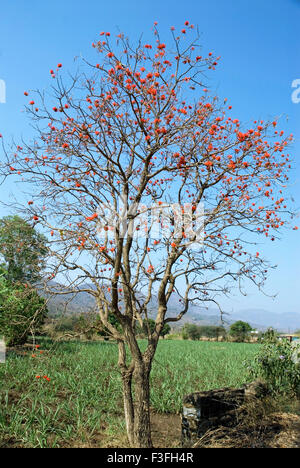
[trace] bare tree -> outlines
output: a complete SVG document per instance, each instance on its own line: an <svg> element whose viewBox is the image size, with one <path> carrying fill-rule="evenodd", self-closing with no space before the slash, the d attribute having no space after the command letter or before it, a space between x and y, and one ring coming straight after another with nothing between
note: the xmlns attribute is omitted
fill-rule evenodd
<svg viewBox="0 0 300 468"><path fill-rule="evenodd" d="M170 51L163 42L155 24L153 44L144 44L142 38L135 47L122 33L113 41L109 32L100 34L100 40L93 44L100 57L99 63L83 62L79 73L62 78L61 63L51 73L54 84L50 95L37 91L26 107L35 127L36 137L32 143L24 142L12 151L6 149L2 169L4 179L11 174L30 184L32 190L27 208L28 218L42 226L50 239L49 279L64 277L69 291L85 291L94 296L102 323L117 341L119 348L119 366L122 376L126 425L130 445L134 447L151 447L149 396L149 380L152 363L162 329L166 323L179 321L187 311L191 302L219 304L219 297L230 292L234 283L246 295L245 282L250 281L262 289L269 267L255 246L256 240L266 236L274 240L289 214L282 192L288 182L289 157L286 151L290 138L277 130L277 122L254 121L249 128L244 128L238 119L230 117L232 111L226 102L222 103L204 87L205 74L217 66L219 58L210 53L206 56L201 56L198 31L187 22L179 34L172 27ZM155 329L148 327L148 341L143 352L136 337L136 323L143 324L153 312L155 307ZM166 313L171 296L179 298L181 309L176 317ZM122 330L108 320L110 314L114 315Z"/></svg>

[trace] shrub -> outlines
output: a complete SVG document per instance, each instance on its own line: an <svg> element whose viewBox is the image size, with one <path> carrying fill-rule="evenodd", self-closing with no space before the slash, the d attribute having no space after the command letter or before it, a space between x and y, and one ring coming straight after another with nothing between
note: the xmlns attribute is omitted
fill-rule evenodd
<svg viewBox="0 0 300 468"><path fill-rule="evenodd" d="M255 378L260 377L264 379L268 385L270 390L274 394L288 394L295 395L299 394L300 386L300 368L295 359L295 347L290 344L286 339L281 341L272 342L265 342L261 347L259 353L255 356L253 364L249 368L251 376ZM300 353L300 348L298 344L298 353Z"/></svg>
<svg viewBox="0 0 300 468"><path fill-rule="evenodd" d="M45 300L38 295L35 289L21 285L13 285L2 277L0 279L0 333L5 337L5 341L8 346L21 345L25 343L29 334L36 333L42 325L46 316L46 311Z"/></svg>

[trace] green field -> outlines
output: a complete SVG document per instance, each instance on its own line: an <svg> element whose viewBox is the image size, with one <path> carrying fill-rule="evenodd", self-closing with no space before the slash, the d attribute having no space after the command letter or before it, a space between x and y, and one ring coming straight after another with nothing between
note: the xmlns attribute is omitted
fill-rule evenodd
<svg viewBox="0 0 300 468"><path fill-rule="evenodd" d="M9 353L5 364L0 364L0 447L12 446L27 447L66 447L74 445L74 441L86 442L96 437L101 440L100 446L116 446L121 437L125 437L120 375L117 368L117 347L114 343L102 342L68 342L54 343L46 339L40 339L40 347L33 358L31 350L25 355L13 352ZM182 398L186 393L228 386L238 386L249 380L244 362L251 359L257 351L259 344L161 340L159 344L153 367L151 383L151 403L153 411L160 413L178 413L181 409Z"/></svg>

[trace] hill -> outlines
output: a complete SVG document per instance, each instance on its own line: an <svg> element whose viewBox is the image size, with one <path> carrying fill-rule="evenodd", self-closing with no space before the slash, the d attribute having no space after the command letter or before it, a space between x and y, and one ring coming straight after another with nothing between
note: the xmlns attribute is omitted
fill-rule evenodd
<svg viewBox="0 0 300 468"><path fill-rule="evenodd" d="M269 327L273 327L279 331L288 332L292 332L300 328L300 313L290 312L277 313L262 309L246 309L223 314L223 319L225 326L229 326L237 320L242 320L249 323L254 328L260 330L264 330ZM95 308L95 301L93 297L85 291L81 291L75 295L74 294L50 295L46 294L41 290L41 295L48 298L48 307L50 316L55 316L65 314L78 314L90 312ZM180 327L185 323L194 323L198 325L222 325L219 309L191 305L186 315L180 321L173 324L174 327ZM178 296L175 292L170 300L167 315L169 317L174 317L179 313L182 307ZM154 296L149 304L150 316L155 316L157 305L157 298ZM64 286L53 282L51 285L53 292L66 292Z"/></svg>

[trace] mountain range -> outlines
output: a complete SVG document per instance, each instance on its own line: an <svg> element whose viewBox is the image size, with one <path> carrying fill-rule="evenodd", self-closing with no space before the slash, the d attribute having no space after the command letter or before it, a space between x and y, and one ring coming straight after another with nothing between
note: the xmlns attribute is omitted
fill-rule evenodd
<svg viewBox="0 0 300 468"><path fill-rule="evenodd" d="M279 313L273 312L263 309L254 309L249 309L239 310L224 314L223 318L224 324L227 327L238 320L248 322L254 329L265 330L270 327L282 332L292 332L300 329L300 312L285 312ZM42 296L48 297L48 308L50 316L55 316L63 314L78 314L85 313L94 309L95 305L94 298L85 291L81 291L75 295L70 294L56 295L49 295L40 290ZM199 325L222 325L219 309L203 307L191 304L188 311L180 321L172 324L175 328L180 327L186 323L193 323ZM179 301L179 297L175 292L170 299L167 314L168 317L176 316L180 311L182 306ZM157 299L154 295L149 305L149 316L154 317L157 307ZM64 286L57 283L53 283L53 290L64 290Z"/></svg>

